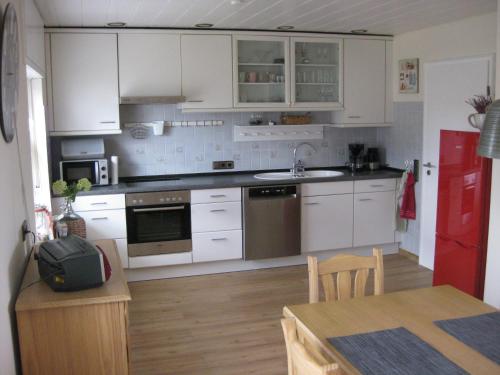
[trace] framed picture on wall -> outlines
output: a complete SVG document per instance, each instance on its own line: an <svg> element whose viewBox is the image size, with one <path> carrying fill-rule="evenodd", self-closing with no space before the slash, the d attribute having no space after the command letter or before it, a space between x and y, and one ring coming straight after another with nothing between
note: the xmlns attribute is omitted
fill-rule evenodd
<svg viewBox="0 0 500 375"><path fill-rule="evenodd" d="M419 93L419 58L412 58L410 59L405 59L399 60L399 93Z"/></svg>

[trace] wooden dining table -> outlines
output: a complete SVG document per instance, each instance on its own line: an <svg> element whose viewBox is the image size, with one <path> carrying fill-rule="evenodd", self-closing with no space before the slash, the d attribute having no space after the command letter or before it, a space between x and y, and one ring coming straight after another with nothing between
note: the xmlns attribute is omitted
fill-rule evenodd
<svg viewBox="0 0 500 375"><path fill-rule="evenodd" d="M377 296L371 296L331 302L285 306L283 312L284 316L296 319L299 338L314 349L319 351L330 361L338 363L344 374L360 374L360 372L328 342L327 338L373 332L401 327L405 328L433 347L450 360L471 374L500 374L500 366L444 331L433 323L438 320L460 318L494 312L496 309L450 286L441 286L403 291Z"/></svg>

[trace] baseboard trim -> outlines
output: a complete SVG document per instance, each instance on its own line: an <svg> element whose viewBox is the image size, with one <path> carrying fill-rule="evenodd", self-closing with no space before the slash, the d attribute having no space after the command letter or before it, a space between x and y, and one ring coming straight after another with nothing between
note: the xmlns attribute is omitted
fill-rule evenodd
<svg viewBox="0 0 500 375"><path fill-rule="evenodd" d="M402 248L399 248L399 255L403 256L412 261L418 264L419 262L419 256L409 251Z"/></svg>

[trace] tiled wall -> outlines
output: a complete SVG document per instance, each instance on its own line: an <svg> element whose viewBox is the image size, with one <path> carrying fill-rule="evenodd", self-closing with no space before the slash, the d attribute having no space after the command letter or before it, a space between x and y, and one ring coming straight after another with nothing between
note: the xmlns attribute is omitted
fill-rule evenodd
<svg viewBox="0 0 500 375"><path fill-rule="evenodd" d="M233 125L248 125L251 113L199 113L185 114L171 105L147 105L143 106L121 106L121 123L145 122L157 120L178 121L211 120L224 120L224 126L190 127L166 127L164 135L153 137L152 133L145 139L134 139L128 129L124 129L123 134L104 136L107 155L120 155L120 176L155 175L212 172L212 160L234 160L236 171L250 170L291 168L292 162L292 149L298 142L284 141L233 142ZM315 146L317 152L313 152L307 148L302 148L298 155L307 167L323 167L344 165L347 154L347 144L355 142L364 143L368 146L377 146L377 129L338 129L325 127L324 140L313 140L309 142ZM330 112L315 112L312 119L316 123L330 123ZM59 161L60 139L53 139L52 145L54 165ZM262 113L264 120L279 120L280 113ZM54 177L59 175L54 169Z"/></svg>
<svg viewBox="0 0 500 375"><path fill-rule="evenodd" d="M421 160L423 151L423 102L394 102L394 123L392 127L386 128L379 128L377 136L379 146L385 150L385 159L388 164L394 167L400 168L404 168L404 160L411 160L416 159ZM409 221L408 232L401 234L401 247L416 254L419 252L419 245L420 223L419 219L421 203L421 183L417 182L415 189L416 193L417 220Z"/></svg>

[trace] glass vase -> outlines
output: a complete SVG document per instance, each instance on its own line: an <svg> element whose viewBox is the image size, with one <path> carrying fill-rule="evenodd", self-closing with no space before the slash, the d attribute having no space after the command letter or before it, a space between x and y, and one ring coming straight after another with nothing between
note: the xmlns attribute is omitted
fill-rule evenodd
<svg viewBox="0 0 500 375"><path fill-rule="evenodd" d="M86 225L84 219L76 213L74 211L72 205L72 199L66 198L61 214L56 217L54 225L55 238L63 238L69 235L76 235L82 238L86 239Z"/></svg>

